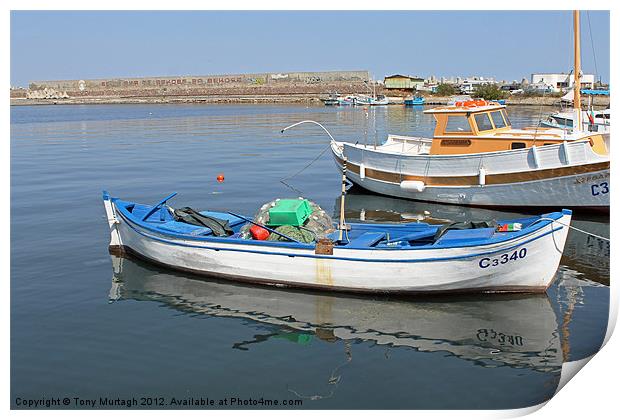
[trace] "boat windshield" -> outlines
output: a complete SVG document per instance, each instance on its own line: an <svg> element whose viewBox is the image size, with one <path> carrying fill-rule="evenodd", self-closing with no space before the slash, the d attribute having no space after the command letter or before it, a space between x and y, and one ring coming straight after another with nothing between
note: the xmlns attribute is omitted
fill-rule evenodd
<svg viewBox="0 0 620 420"><path fill-rule="evenodd" d="M506 125L509 126L511 125L511 123L509 119L507 114L503 108L501 111L501 112L504 118Z"/></svg>
<svg viewBox="0 0 620 420"><path fill-rule="evenodd" d="M502 128L506 127L506 124L503 119L500 111L493 111L495 112L491 112L491 115L495 128Z"/></svg>
<svg viewBox="0 0 620 420"><path fill-rule="evenodd" d="M467 117L463 115L448 115L447 120L445 131L447 133L456 133L471 132L469 123Z"/></svg>
<svg viewBox="0 0 620 420"><path fill-rule="evenodd" d="M475 117L476 123L479 131L485 131L492 130L493 126L489 118L489 117L488 113L482 113L480 114L476 114Z"/></svg>

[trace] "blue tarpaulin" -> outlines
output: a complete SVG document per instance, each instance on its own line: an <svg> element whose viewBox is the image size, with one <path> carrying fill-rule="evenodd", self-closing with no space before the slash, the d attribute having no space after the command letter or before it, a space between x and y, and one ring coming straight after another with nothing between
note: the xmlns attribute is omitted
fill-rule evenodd
<svg viewBox="0 0 620 420"><path fill-rule="evenodd" d="M600 90L586 89L582 89L581 92L582 94L591 95L604 95L608 96L610 95L610 91L608 90Z"/></svg>

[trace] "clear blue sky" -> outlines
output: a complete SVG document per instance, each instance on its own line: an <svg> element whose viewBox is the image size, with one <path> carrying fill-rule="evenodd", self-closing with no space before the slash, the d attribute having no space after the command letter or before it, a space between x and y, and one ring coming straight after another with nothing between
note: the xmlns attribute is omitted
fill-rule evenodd
<svg viewBox="0 0 620 420"><path fill-rule="evenodd" d="M233 73L343 70L369 70L376 79L396 73L425 76L493 76L500 80L519 80L535 72L568 72L572 67L572 13L568 11L502 11L494 12L472 11L328 12L139 12L121 12L12 11L11 16L11 86L24 86L31 80L74 79ZM595 73L591 44L594 39L598 74L605 81L609 81L610 25L609 12L593 11L589 13L592 33L590 38L587 13L581 12L583 72Z"/></svg>

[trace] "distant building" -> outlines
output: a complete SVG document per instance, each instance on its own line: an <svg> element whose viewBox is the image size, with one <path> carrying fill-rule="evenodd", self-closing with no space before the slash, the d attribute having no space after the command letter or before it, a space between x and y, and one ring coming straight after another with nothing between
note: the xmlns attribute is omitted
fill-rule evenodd
<svg viewBox="0 0 620 420"><path fill-rule="evenodd" d="M565 73L535 73L531 75L531 83L538 85L544 84L553 92L565 91L573 88L574 82L574 75ZM593 74L583 74L581 78L581 89L593 89L595 82L595 78Z"/></svg>
<svg viewBox="0 0 620 420"><path fill-rule="evenodd" d="M32 81L29 86L30 91L47 91L66 92L70 97L113 96L132 97L175 96L238 95L263 95L314 93L335 91L342 92L354 92L363 90L370 79L369 71L330 71L328 72L302 72L204 75L93 79L42 81Z"/></svg>
<svg viewBox="0 0 620 420"><path fill-rule="evenodd" d="M536 82L538 83L533 83L529 84L526 86L524 86L524 90L529 92L546 93L551 93L556 91L551 85L543 82Z"/></svg>
<svg viewBox="0 0 620 420"><path fill-rule="evenodd" d="M500 89L503 91L512 92L521 89L521 85L518 82L514 81L511 83L505 83L500 86Z"/></svg>
<svg viewBox="0 0 620 420"><path fill-rule="evenodd" d="M414 89L416 90L424 85L424 79L419 77L415 77L397 74L396 75L386 76L384 79L384 84L386 89Z"/></svg>
<svg viewBox="0 0 620 420"><path fill-rule="evenodd" d="M461 86L461 92L465 94L469 94L473 93L476 87L481 85L490 84L496 84L495 80L492 78L484 78L480 77L480 78L475 77L475 78L466 79L462 81Z"/></svg>

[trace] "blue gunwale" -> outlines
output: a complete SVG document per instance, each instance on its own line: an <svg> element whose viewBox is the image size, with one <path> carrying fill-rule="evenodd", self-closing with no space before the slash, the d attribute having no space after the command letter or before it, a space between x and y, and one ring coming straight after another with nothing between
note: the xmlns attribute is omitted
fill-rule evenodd
<svg viewBox="0 0 620 420"><path fill-rule="evenodd" d="M198 245L183 244L165 239L165 237L217 244L236 244L272 248L299 250L314 250L314 244L305 244L285 242L266 242L249 240L238 238L225 238L209 236L196 236L171 232L158 229L148 222L144 222L127 210L124 206L138 203L124 201L104 194L104 200L110 200L113 204L120 203L114 206L122 218L135 231L142 235L158 241L183 246L240 252L270 253L266 251L233 249L229 248L225 249L219 246L210 247ZM492 245L524 238L548 226L552 221L546 220L534 222L516 234L495 237L485 241L464 242L447 245L439 245L435 244L412 247L391 247L387 248L367 247L354 247L343 245L335 245L336 249L366 250L379 251L404 251L457 248L468 248ZM357 227L363 228L367 231L394 229L427 229L433 226L425 223L391 224L364 224L356 223L351 224L352 228ZM336 257L320 255L311 255L271 253L280 255L326 258L361 260L357 258ZM557 220L565 214L571 214L571 210L562 210L562 212L556 212L545 214L541 216ZM562 228L562 226L535 238L529 238L524 241L518 241L517 245L505 249L511 249L532 241ZM390 262L395 261L421 261L419 260L398 260L376 259L376 261ZM164 237L164 238L146 234L135 227L142 229ZM480 255L492 254L500 252L498 249L487 253L475 254ZM458 258L469 258L473 256L466 256ZM456 259L456 257L448 257L448 259Z"/></svg>
<svg viewBox="0 0 620 420"><path fill-rule="evenodd" d="M500 254L505 253L525 245L562 229L562 226L552 229L552 230L516 243L504 248L464 255L443 257L408 259L362 258L314 254L295 254L249 249L227 248L216 246L207 246L181 243L157 237L141 231L134 226L132 222L128 220L121 213L121 216L127 223L130 228L140 235L156 241L182 247L205 249L217 251L224 251L250 253L291 257L340 260L363 262L392 263L416 263L470 259L482 256ZM240 240L235 241L227 239L227 243L243 242L244 244L274 247L283 247L277 243L271 243L265 244L258 241ZM293 243L294 248L314 249L314 246L306 246L306 244L302 247L297 244ZM391 251L392 249L363 248L366 250L380 250ZM414 251L421 248L406 249L406 251ZM345 249L342 247L334 247L338 249ZM484 243L478 246L483 246L488 244Z"/></svg>

